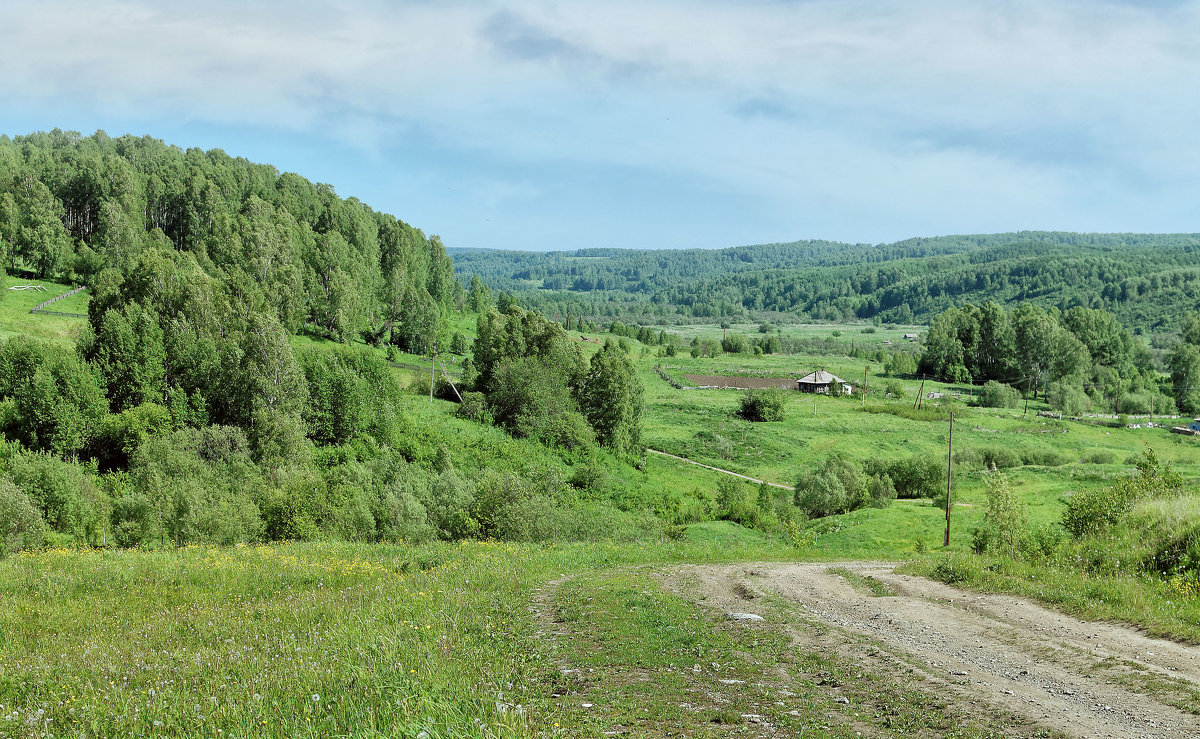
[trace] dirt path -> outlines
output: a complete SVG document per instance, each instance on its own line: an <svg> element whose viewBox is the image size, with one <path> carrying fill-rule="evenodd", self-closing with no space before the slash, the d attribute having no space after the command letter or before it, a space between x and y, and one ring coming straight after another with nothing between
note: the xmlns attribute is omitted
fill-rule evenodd
<svg viewBox="0 0 1200 739"><path fill-rule="evenodd" d="M1200 652L1198 648L1146 637L1127 627L1080 621L1013 596L975 594L922 578L896 574L888 563L848 563L840 564L777 564L682 567L673 585L722 610L755 612L786 623L799 646L835 649L878 670L907 675L935 691L951 693L967 714L974 705L1010 714L1032 724L1078 737L1200 737ZM849 571L853 579L869 578L881 584L894 595L878 597L860 588L835 570Z"/></svg>
<svg viewBox="0 0 1200 739"><path fill-rule="evenodd" d="M671 454L650 448L647 448L647 452L665 457L721 473L748 481L757 484L764 484L763 480L755 478L731 471L711 466L683 457ZM767 485L787 490L795 490L792 486L771 482L766 482Z"/></svg>

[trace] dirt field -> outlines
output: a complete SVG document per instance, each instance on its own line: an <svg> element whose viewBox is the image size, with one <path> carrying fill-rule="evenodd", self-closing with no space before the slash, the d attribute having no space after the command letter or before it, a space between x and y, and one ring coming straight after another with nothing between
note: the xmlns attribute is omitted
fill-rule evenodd
<svg viewBox="0 0 1200 739"><path fill-rule="evenodd" d="M749 377L697 375L687 374L683 375L690 383L702 388L747 389L757 389L775 387L792 390L796 389L796 380L791 378Z"/></svg>
<svg viewBox="0 0 1200 739"><path fill-rule="evenodd" d="M1127 627L1080 621L1013 596L975 594L922 578L895 574L893 565L880 563L683 566L668 581L669 586L714 609L756 613L787 628L798 648L826 650L947 696L962 714L978 720L986 716L1011 715L1011 723L995 728L1014 735L1046 730L1079 737L1200 737L1200 649L1144 636Z"/></svg>

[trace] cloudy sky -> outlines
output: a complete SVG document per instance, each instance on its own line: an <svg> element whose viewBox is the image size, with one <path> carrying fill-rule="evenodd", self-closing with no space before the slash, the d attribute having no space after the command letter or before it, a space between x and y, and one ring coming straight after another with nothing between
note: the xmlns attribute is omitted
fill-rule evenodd
<svg viewBox="0 0 1200 739"><path fill-rule="evenodd" d="M449 0L402 2L51 2L0 2L0 132L13 135L55 128L151 135L182 147L217 148L322 182L442 237L449 246L543 249L590 247L710 247L811 238L880 243L912 236L1036 229L1094 231L1200 232L1200 2L945 1L857 2L850 0L480 2Z"/></svg>

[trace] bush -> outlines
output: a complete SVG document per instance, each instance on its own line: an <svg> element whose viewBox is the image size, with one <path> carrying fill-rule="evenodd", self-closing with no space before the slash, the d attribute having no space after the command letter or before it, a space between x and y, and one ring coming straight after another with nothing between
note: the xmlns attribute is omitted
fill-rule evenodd
<svg viewBox="0 0 1200 739"><path fill-rule="evenodd" d="M767 388L763 389L747 389L741 398L739 413L745 419L754 422L782 421L784 417L784 410L787 398L786 392L780 388Z"/></svg>
<svg viewBox="0 0 1200 739"><path fill-rule="evenodd" d="M1070 460L1064 455L1052 449L1039 449L1035 450L1022 450L1020 453L1022 463L1027 465L1055 467L1064 465Z"/></svg>
<svg viewBox="0 0 1200 739"><path fill-rule="evenodd" d="M435 477L428 489L422 502L428 512L431 523L441 538L453 540L467 538L479 532L479 524L471 513L475 506L476 490L469 480L463 478L453 471L448 471Z"/></svg>
<svg viewBox="0 0 1200 739"><path fill-rule="evenodd" d="M749 348L746 338L740 334L736 333L727 333L720 343L722 350L728 353L745 353Z"/></svg>
<svg viewBox="0 0 1200 739"><path fill-rule="evenodd" d="M997 552L1015 557L1022 542L1027 533L1027 516L1024 504L1016 494L1002 472L995 470L987 475L987 501L984 517L984 527L976 531L973 546L978 553Z"/></svg>
<svg viewBox="0 0 1200 739"><path fill-rule="evenodd" d="M1178 496L1182 491L1182 480L1169 464L1161 464L1152 448L1148 448L1136 461L1137 473L1133 476L1120 479L1111 488L1093 489L1077 494L1068 500L1062 523L1064 528L1077 538L1098 533L1120 522L1139 500Z"/></svg>
<svg viewBox="0 0 1200 739"><path fill-rule="evenodd" d="M1016 389L996 381L992 380L985 383L980 390L978 401L978 406L992 408L1011 408L1019 406L1020 401L1020 394Z"/></svg>
<svg viewBox="0 0 1200 739"><path fill-rule="evenodd" d="M1087 463L1104 465L1113 463L1115 460L1115 454L1107 450L1101 450L1092 452L1083 456L1080 461Z"/></svg>
<svg viewBox="0 0 1200 739"><path fill-rule="evenodd" d="M1091 399L1079 386L1064 381L1050 384L1047 400L1051 407L1069 416L1077 416L1089 411L1093 405Z"/></svg>
<svg viewBox="0 0 1200 739"><path fill-rule="evenodd" d="M487 406L485 395L480 392L464 392L462 402L455 412L458 417L486 424L491 424L493 420L492 415Z"/></svg>
<svg viewBox="0 0 1200 739"><path fill-rule="evenodd" d="M871 506L879 508L887 507L894 500L898 497L898 492L891 477L885 474L871 477L868 486L868 492Z"/></svg>
<svg viewBox="0 0 1200 739"><path fill-rule="evenodd" d="M601 490L607 477L607 473L601 465L589 461L575 467L568 482L571 486L581 491L594 492Z"/></svg>
<svg viewBox="0 0 1200 739"><path fill-rule="evenodd" d="M722 520L729 520L750 528L758 526L760 512L757 505L758 490L752 489L741 481L735 478L724 476L718 482L716 502L717 508L717 517Z"/></svg>
<svg viewBox="0 0 1200 739"><path fill-rule="evenodd" d="M836 452L827 457L818 471L801 473L797 481L793 498L794 504L810 518L817 518L856 510L873 502L868 485L869 479L857 463Z"/></svg>
<svg viewBox="0 0 1200 739"><path fill-rule="evenodd" d="M11 482L21 489L39 509L41 518L50 530L73 538L83 543L99 545L103 539L107 514L107 498L95 483L95 479L82 467L43 453L26 452L13 455L9 463Z"/></svg>
<svg viewBox="0 0 1200 739"><path fill-rule="evenodd" d="M1020 466L1023 462L1021 455L1014 450L1004 447L986 447L978 450L980 455L981 461L985 469L1006 469Z"/></svg>
<svg viewBox="0 0 1200 739"><path fill-rule="evenodd" d="M0 557L20 550L40 547L44 544L47 528L36 505L28 494L20 489L6 476L0 476Z"/></svg>
<svg viewBox="0 0 1200 739"><path fill-rule="evenodd" d="M115 543L121 547L134 547L150 541L153 531L153 506L146 496L138 494L129 494L114 501L110 519Z"/></svg>
<svg viewBox="0 0 1200 739"><path fill-rule="evenodd" d="M915 455L907 458L885 461L872 459L864 463L864 471L869 475L875 477L887 477L891 482L898 497L903 499L930 498L944 491L945 483L945 471L944 460L929 455Z"/></svg>

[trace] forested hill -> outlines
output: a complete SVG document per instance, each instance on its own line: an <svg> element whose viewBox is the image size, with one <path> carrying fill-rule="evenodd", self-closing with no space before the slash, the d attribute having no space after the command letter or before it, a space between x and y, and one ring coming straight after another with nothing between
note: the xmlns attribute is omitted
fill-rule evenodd
<svg viewBox="0 0 1200 739"><path fill-rule="evenodd" d="M13 138L0 135L0 259L8 273L92 285L98 306L111 307L133 300L146 304L156 297L136 294L136 277L159 270L191 285L191 298L201 291L231 315L272 315L289 333L306 326L339 340L388 334L400 345L418 350L434 337L440 313L452 303L458 284L440 240L355 200L339 198L331 187L215 150L181 149L148 137L123 136L114 139L101 132L89 136L57 131Z"/></svg>
<svg viewBox="0 0 1200 739"><path fill-rule="evenodd" d="M662 251L603 249L543 253L454 250L457 271L465 277L476 273L494 288L519 293L523 302L555 312L637 319L679 317L742 317L762 311L784 312L811 319L834 320L877 317L898 322L927 319L954 305L991 300L1006 304L1024 301L1063 308L1079 305L1109 309L1131 327L1153 331L1168 317L1195 309L1200 301L1200 235L1083 234L1056 232L1015 233L911 239L891 244L873 245L812 241L706 250Z"/></svg>

